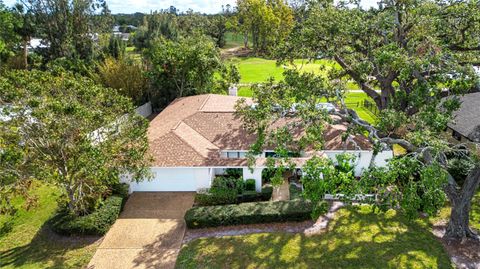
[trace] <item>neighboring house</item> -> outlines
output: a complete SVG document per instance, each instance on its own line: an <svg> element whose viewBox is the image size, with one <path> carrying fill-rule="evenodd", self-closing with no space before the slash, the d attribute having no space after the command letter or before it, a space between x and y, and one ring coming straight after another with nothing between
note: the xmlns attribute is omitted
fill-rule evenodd
<svg viewBox="0 0 480 269"><path fill-rule="evenodd" d="M449 130L451 133L452 137L461 142L480 142L480 92L475 93L471 93L460 97L461 102L461 106L454 114L454 122L448 124Z"/></svg>
<svg viewBox="0 0 480 269"><path fill-rule="evenodd" d="M209 94L181 98L177 99L151 121L148 131L150 151L154 159L151 169L153 174L153 179L137 183L130 183L131 191L196 191L203 188L208 188L216 175L222 175L227 168L237 168L242 169L244 179L255 179L257 192L261 190L262 182L262 170L266 168L267 157L274 154L273 149L267 149L256 159L256 163L253 167L249 168L245 157L251 145L255 140L255 136L249 133L244 129L242 120L235 112L235 103L242 97ZM346 144L342 141L342 134L348 129L344 124L328 125L324 137L324 150L320 152L303 152L301 157L292 159L299 169L313 155L328 157L332 158L339 153L348 152L354 153L359 157L355 173L360 176L363 168L368 168L372 155L371 145L365 137L357 136L353 138L354 142L350 142ZM376 164L380 166L385 165L387 160L393 156L393 151L383 151L375 159Z"/></svg>

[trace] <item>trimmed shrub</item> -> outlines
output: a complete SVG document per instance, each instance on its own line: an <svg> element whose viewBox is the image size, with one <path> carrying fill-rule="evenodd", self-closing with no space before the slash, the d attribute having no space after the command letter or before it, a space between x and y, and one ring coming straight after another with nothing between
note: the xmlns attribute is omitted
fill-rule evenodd
<svg viewBox="0 0 480 269"><path fill-rule="evenodd" d="M211 190L209 192L201 193L197 193L195 197L195 202L197 205L204 206L216 205L231 204L236 203L237 199L237 190L234 189L222 188L209 189Z"/></svg>
<svg viewBox="0 0 480 269"><path fill-rule="evenodd" d="M273 191L273 187L265 187L262 189L261 196L262 194L262 199L263 201L267 201L271 199Z"/></svg>
<svg viewBox="0 0 480 269"><path fill-rule="evenodd" d="M268 201L270 200L272 195L273 189L272 187L264 187L260 193L259 193L255 191L244 191L240 197L239 195L239 202L251 202Z"/></svg>
<svg viewBox="0 0 480 269"><path fill-rule="evenodd" d="M240 178L218 176L216 177L215 177L212 183L211 188L212 190L221 189L235 189L237 192L237 194L241 194L243 191L244 187L244 183L242 179Z"/></svg>
<svg viewBox="0 0 480 269"><path fill-rule="evenodd" d="M313 208L311 216L314 220L318 219L321 215L323 215L327 213L330 207L330 205L327 201L323 200L322 200Z"/></svg>
<svg viewBox="0 0 480 269"><path fill-rule="evenodd" d="M227 168L225 172L225 174L227 177L231 177L239 179L241 179L243 175L243 169L239 168Z"/></svg>
<svg viewBox="0 0 480 269"><path fill-rule="evenodd" d="M104 235L119 216L122 208L124 198L116 195L113 195L105 199L102 206L92 213L84 216L76 216L71 214L66 210L61 210L49 221L52 229L56 232L63 235Z"/></svg>
<svg viewBox="0 0 480 269"><path fill-rule="evenodd" d="M256 187L255 189L255 179L247 179L245 182L245 190L248 191L255 191Z"/></svg>
<svg viewBox="0 0 480 269"><path fill-rule="evenodd" d="M312 207L312 203L301 200L295 200L293 201L261 202L249 203L244 203L236 205L211 206L203 207L195 207L188 210L185 216L185 220L188 228L199 228L246 224L264 223L294 221L301 221L311 219Z"/></svg>
<svg viewBox="0 0 480 269"><path fill-rule="evenodd" d="M119 196L123 198L127 198L129 194L129 185L125 183L119 183L112 185L111 190L112 188L112 194L115 195Z"/></svg>

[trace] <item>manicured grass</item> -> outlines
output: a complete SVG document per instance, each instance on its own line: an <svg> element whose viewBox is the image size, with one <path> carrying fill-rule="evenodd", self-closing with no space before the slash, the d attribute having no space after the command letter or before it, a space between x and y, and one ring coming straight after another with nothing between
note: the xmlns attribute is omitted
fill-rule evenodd
<svg viewBox="0 0 480 269"><path fill-rule="evenodd" d="M58 195L59 191L57 188L47 185L36 183L33 192L38 198L38 206L28 210L22 208L12 217L0 216L0 265L1 269L14 268L80 268L86 265L93 255L98 245L97 241L99 237L62 237L55 234L46 226L46 221L53 215L57 208ZM13 202L17 205L23 205L25 200L18 198Z"/></svg>
<svg viewBox="0 0 480 269"><path fill-rule="evenodd" d="M480 231L480 189L475 196L472 202L472 209L470 217L470 223L471 227L475 228L479 233Z"/></svg>
<svg viewBox="0 0 480 269"><path fill-rule="evenodd" d="M277 61L254 57L246 57L244 58L233 58L229 59L230 63L236 64L239 70L241 77L240 84L267 82L271 76L277 81L283 80L283 71L289 66L277 66ZM314 62L309 62L306 60L295 60L294 63L299 70L306 72L313 72L317 74L325 74L325 71L321 69L323 67L327 69L336 66L333 62L326 60L318 60Z"/></svg>
<svg viewBox="0 0 480 269"><path fill-rule="evenodd" d="M243 39L243 35L230 32L227 32L225 35L226 44L225 45L223 48L224 49L228 49L236 47L242 47L244 46Z"/></svg>
<svg viewBox="0 0 480 269"><path fill-rule="evenodd" d="M194 240L183 247L179 255L176 268L452 268L448 256L440 243L429 231L424 225L409 221L398 215L393 210L386 213L373 213L370 207L364 206L359 210L341 209L329 226L329 231L323 234L309 237L300 234L280 233L267 233L216 238L206 238Z"/></svg>

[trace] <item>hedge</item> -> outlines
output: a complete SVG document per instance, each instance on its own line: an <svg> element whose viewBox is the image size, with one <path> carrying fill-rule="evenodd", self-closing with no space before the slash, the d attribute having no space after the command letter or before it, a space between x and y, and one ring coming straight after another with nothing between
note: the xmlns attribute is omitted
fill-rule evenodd
<svg viewBox="0 0 480 269"><path fill-rule="evenodd" d="M240 194L238 197L238 202L244 203L247 202L253 202L266 201L270 200L272 195L273 189L272 187L264 187L260 193L258 193L255 191L244 191L241 196Z"/></svg>
<svg viewBox="0 0 480 269"><path fill-rule="evenodd" d="M104 235L111 227L118 217L128 196L128 185L124 184L115 184L112 188L113 195L105 199L100 207L95 211L87 215L81 216L74 216L65 209L59 211L49 222L50 226L56 233L64 235Z"/></svg>
<svg viewBox="0 0 480 269"><path fill-rule="evenodd" d="M266 223L292 221L301 221L311 219L312 207L312 203L301 200L293 200L291 201L263 202L245 203L234 205L213 206L201 207L195 207L188 210L185 215L185 220L188 228L201 228L222 226L246 224Z"/></svg>
<svg viewBox="0 0 480 269"><path fill-rule="evenodd" d="M255 191L256 187L256 183L255 179L247 179L245 182L245 190L248 191Z"/></svg>
<svg viewBox="0 0 480 269"><path fill-rule="evenodd" d="M203 206L215 205L230 204L235 203L237 200L237 190L233 189L212 189L208 192L204 193L197 193L195 196L195 204Z"/></svg>

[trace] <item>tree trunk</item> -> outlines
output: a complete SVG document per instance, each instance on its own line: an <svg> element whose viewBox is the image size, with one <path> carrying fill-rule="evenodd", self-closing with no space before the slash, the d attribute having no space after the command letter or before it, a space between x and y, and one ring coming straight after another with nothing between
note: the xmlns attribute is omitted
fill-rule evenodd
<svg viewBox="0 0 480 269"><path fill-rule="evenodd" d="M471 206L471 202L480 183L480 166L476 166L467 177L461 189L457 186L448 185L445 191L450 201L452 209L451 210L451 214L445 234L446 239L462 240L465 238L472 238L478 240L480 239L469 227L469 217Z"/></svg>
<svg viewBox="0 0 480 269"><path fill-rule="evenodd" d="M24 37L23 42L23 57L24 69L28 69L28 45L29 39L28 37Z"/></svg>
<svg viewBox="0 0 480 269"><path fill-rule="evenodd" d="M248 47L248 33L249 32L245 31L243 36L244 48L247 49Z"/></svg>

